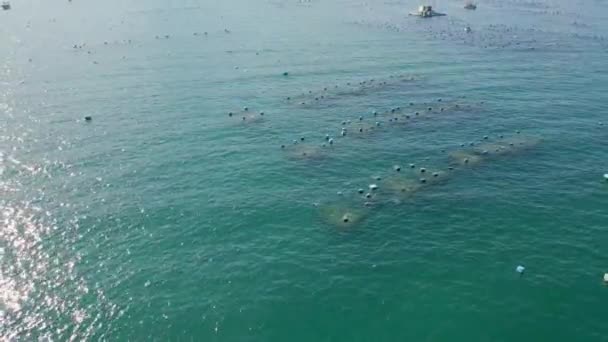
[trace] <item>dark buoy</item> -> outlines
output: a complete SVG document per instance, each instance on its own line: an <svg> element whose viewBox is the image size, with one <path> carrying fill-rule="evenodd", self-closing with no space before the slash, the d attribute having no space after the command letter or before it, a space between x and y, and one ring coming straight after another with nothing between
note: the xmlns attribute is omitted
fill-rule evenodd
<svg viewBox="0 0 608 342"><path fill-rule="evenodd" d="M360 188L359 190L358 188L358 192L359 194L363 194L364 192L364 190Z"/></svg>
<svg viewBox="0 0 608 342"><path fill-rule="evenodd" d="M420 181L422 183L426 183L426 179L425 178L421 178Z"/></svg>
<svg viewBox="0 0 608 342"><path fill-rule="evenodd" d="M410 168L413 168L411 169L415 168L415 164L409 164Z"/></svg>
<svg viewBox="0 0 608 342"><path fill-rule="evenodd" d="M290 74L287 72L283 72L282 76L283 74L283 76L287 76Z"/></svg>
<svg viewBox="0 0 608 342"><path fill-rule="evenodd" d="M92 117L90 116L86 116L84 117L85 121L89 121L88 122L92 121Z"/></svg>
<svg viewBox="0 0 608 342"><path fill-rule="evenodd" d="M421 173L425 173L426 171L426 169L425 168L421 168L420 171Z"/></svg>
<svg viewBox="0 0 608 342"><path fill-rule="evenodd" d="M401 171L401 167L397 165L395 165L394 168L395 171L400 172Z"/></svg>

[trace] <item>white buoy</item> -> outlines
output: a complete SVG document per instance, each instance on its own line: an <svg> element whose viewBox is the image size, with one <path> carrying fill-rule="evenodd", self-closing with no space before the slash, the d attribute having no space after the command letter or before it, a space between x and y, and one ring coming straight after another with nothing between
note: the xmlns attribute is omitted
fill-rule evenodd
<svg viewBox="0 0 608 342"><path fill-rule="evenodd" d="M376 184L370 184L369 187L369 189L373 191L379 188L378 187Z"/></svg>
<svg viewBox="0 0 608 342"><path fill-rule="evenodd" d="M525 267L521 265L518 265L516 268L516 272L521 273L519 274L523 274L525 270Z"/></svg>
<svg viewBox="0 0 608 342"><path fill-rule="evenodd" d="M608 284L608 273L607 273L605 274L604 275L604 282Z"/></svg>
<svg viewBox="0 0 608 342"><path fill-rule="evenodd" d="M604 178L607 182L608 180L608 173L607 173L603 175Z"/></svg>
<svg viewBox="0 0 608 342"><path fill-rule="evenodd" d="M328 141L330 145L333 145L333 140L331 137Z"/></svg>

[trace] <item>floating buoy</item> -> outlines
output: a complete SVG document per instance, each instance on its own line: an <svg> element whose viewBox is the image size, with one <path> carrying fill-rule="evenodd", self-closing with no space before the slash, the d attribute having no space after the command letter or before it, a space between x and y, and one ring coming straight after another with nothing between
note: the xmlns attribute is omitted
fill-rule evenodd
<svg viewBox="0 0 608 342"><path fill-rule="evenodd" d="M378 186L375 184L370 184L369 187L369 189L373 191L378 189Z"/></svg>
<svg viewBox="0 0 608 342"><path fill-rule="evenodd" d="M425 173L426 171L426 169L425 168L421 168L420 171L421 173Z"/></svg>
<svg viewBox="0 0 608 342"><path fill-rule="evenodd" d="M604 180L608 182L608 173L607 173L603 175L604 179Z"/></svg>
<svg viewBox="0 0 608 342"><path fill-rule="evenodd" d="M283 76L287 76L290 74L287 72L283 72Z"/></svg>
<svg viewBox="0 0 608 342"><path fill-rule="evenodd" d="M369 199L369 197L370 199L372 195L370 194L372 193L368 193L364 196Z"/></svg>
<svg viewBox="0 0 608 342"><path fill-rule="evenodd" d="M249 109L246 105L243 109L244 111L248 111Z"/></svg>
<svg viewBox="0 0 608 342"><path fill-rule="evenodd" d="M411 169L415 168L415 164L411 163L410 165L409 163L410 168L413 168Z"/></svg>
<svg viewBox="0 0 608 342"><path fill-rule="evenodd" d="M92 121L92 117L90 116L86 116L84 117L85 121Z"/></svg>
<svg viewBox="0 0 608 342"><path fill-rule="evenodd" d="M359 194L363 194L364 192L364 190L360 188L359 190L358 188L358 192Z"/></svg>
<svg viewBox="0 0 608 342"><path fill-rule="evenodd" d="M604 275L604 282L608 284L608 273L607 273L605 274Z"/></svg>
<svg viewBox="0 0 608 342"><path fill-rule="evenodd" d="M330 145L333 145L333 140L331 137L328 141Z"/></svg>
<svg viewBox="0 0 608 342"><path fill-rule="evenodd" d="M229 117L232 117L234 115L232 114L234 113L230 112L228 113Z"/></svg>
<svg viewBox="0 0 608 342"><path fill-rule="evenodd" d="M516 272L522 274L524 273L525 269L525 267L521 265L518 265L516 268Z"/></svg>
<svg viewBox="0 0 608 342"><path fill-rule="evenodd" d="M281 145L281 148L284 149L285 147L285 145Z"/></svg>
<svg viewBox="0 0 608 342"><path fill-rule="evenodd" d="M401 167L397 165L395 165L394 168L395 171L400 172L401 171Z"/></svg>
<svg viewBox="0 0 608 342"><path fill-rule="evenodd" d="M342 196L344 194L340 191L338 191L337 194L338 196Z"/></svg>

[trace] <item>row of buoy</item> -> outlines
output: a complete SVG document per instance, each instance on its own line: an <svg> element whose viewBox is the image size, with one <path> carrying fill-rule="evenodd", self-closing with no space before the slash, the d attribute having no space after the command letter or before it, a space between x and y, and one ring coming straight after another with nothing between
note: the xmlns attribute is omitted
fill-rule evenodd
<svg viewBox="0 0 608 342"><path fill-rule="evenodd" d="M367 126L361 127L355 127L354 132L357 133L363 133L377 131L384 124L382 123L394 124L399 122L399 118L401 117L404 124L411 119L414 119L418 117L422 117L428 115L417 111L410 114L403 114L404 107L397 106L378 114L378 111L373 111L372 114L374 118L378 119L379 116L390 116L387 122L379 121L374 121ZM354 124L352 120L343 120L341 123L340 137L347 137L349 130L347 127ZM361 123L366 122L366 120L361 114L355 122ZM456 110L462 110L468 107L456 104L453 109ZM425 113L432 113L436 111L433 107L428 107ZM440 107L438 113L445 113L446 107ZM326 133L325 138L326 140L330 139L330 135ZM442 103L442 98L436 99L437 103ZM409 102L409 106L414 106L414 102ZM323 142L322 146L326 146ZM285 145L281 145L283 149Z"/></svg>
<svg viewBox="0 0 608 342"><path fill-rule="evenodd" d="M482 159L483 154L480 150L493 148L512 152L523 151L536 145L541 140L528 138L517 142L520 138L513 140L501 140L505 136L500 134L498 142L483 143L493 139L488 136L484 136L476 143L474 148L467 150L462 154L450 155L450 162L446 172L418 166L414 163L408 164L406 175L403 175L405 169L399 164L393 165L392 169L395 176L390 176L385 180L380 176L371 177L377 182L370 183L366 188L358 188L355 192L359 195L358 200L364 209L383 203L377 201L385 196L386 203L390 203L399 198L409 198L417 192L430 186L440 184L447 180L456 169L477 165ZM357 220L353 220L352 213L359 209L351 208L343 208L337 214L331 211L328 222L343 228L349 228L362 221L366 215L362 213L357 214ZM348 221L341 221L334 218L348 214ZM468 156L472 161L462 161L463 156ZM507 152L498 152L497 156L503 155ZM344 192L338 191L339 195L343 196Z"/></svg>
<svg viewBox="0 0 608 342"><path fill-rule="evenodd" d="M415 77L411 75L399 74L394 74L383 80L374 78L367 79L356 82L351 82L349 81L344 84L336 84L332 87L326 86L317 91L309 90L303 93L297 95L287 96L286 100L290 103L302 105L309 105L317 103L317 104L326 99L339 97L359 94L366 91L379 90L384 87L393 85L400 82L415 81Z"/></svg>

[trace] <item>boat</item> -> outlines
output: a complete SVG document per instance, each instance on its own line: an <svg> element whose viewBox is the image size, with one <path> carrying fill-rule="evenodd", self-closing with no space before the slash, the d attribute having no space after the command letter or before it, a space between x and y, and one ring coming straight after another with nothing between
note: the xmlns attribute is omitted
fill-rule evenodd
<svg viewBox="0 0 608 342"><path fill-rule="evenodd" d="M475 10L477 8L476 4L472 3L474 2L469 1L465 4L464 8L470 10Z"/></svg>
<svg viewBox="0 0 608 342"><path fill-rule="evenodd" d="M11 8L10 2L6 1L4 1L1 6L3 10L10 10Z"/></svg>
<svg viewBox="0 0 608 342"><path fill-rule="evenodd" d="M447 14L436 12L434 11L430 5L420 5L417 12L413 12L409 13L409 15L414 16L418 16L422 18L428 18L438 16L444 16Z"/></svg>

